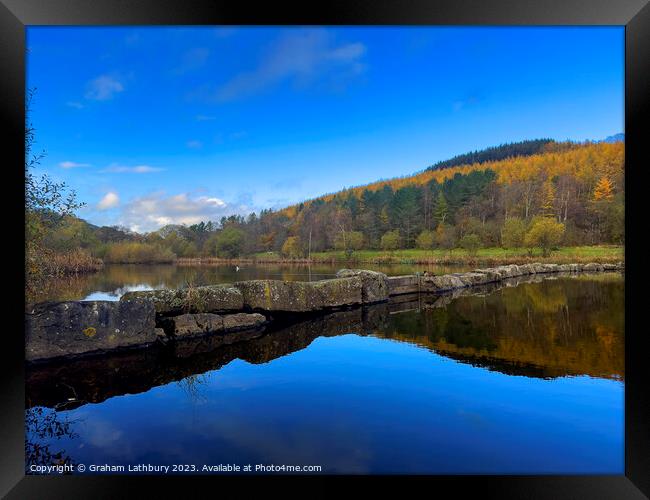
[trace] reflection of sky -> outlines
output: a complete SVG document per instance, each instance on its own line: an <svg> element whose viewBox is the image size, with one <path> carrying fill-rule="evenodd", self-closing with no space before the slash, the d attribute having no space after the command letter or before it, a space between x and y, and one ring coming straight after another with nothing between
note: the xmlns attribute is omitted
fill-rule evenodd
<svg viewBox="0 0 650 500"><path fill-rule="evenodd" d="M99 291L93 292L88 295L80 300L85 301L97 301L101 300L106 301L115 301L119 300L121 296L128 292L135 291L142 291L151 290L154 288L150 285L146 284L137 284L139 285L126 286L118 288L110 292Z"/></svg>
<svg viewBox="0 0 650 500"><path fill-rule="evenodd" d="M124 395L64 413L78 421L74 429L80 436L69 443L68 452L81 463L223 464L314 464L331 473L396 472L427 473L623 473L623 383L616 381L577 376L550 380L505 375L453 361L416 346L371 337L345 336L316 339L308 348L257 366L238 360L201 378L190 388L186 382L165 385L137 395Z"/></svg>

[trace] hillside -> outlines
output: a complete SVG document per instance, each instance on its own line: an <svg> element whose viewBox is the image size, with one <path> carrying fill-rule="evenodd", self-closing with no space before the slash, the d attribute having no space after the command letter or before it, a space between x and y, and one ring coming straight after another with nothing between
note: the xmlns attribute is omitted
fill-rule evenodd
<svg viewBox="0 0 650 500"><path fill-rule="evenodd" d="M311 228L313 245L316 230L318 247L338 246L334 234L355 231L362 232L365 247L380 248L382 236L389 231L399 232L398 247L416 247L418 235L423 231L434 231L442 225L455 228L455 234L447 236L456 242L467 233L478 234L484 246L500 244L502 226L506 219L516 218L528 223L534 216L548 215L566 226L565 242L574 244L621 243L623 238L624 142L579 143L546 143L538 153L507 158L495 161L486 161L426 170L414 175L381 181L340 191L281 210L275 217L288 219L289 232L305 239L304 226ZM283 230L274 228L267 232L266 241Z"/></svg>
<svg viewBox="0 0 650 500"><path fill-rule="evenodd" d="M266 210L246 217L235 215L213 222L208 221L190 226L167 226L146 235L135 234L121 228L97 227L70 216L48 238L48 245L56 251L84 248L107 262L168 262L176 257L207 256L229 258L271 252L290 258L299 258L334 249L343 250L347 255L360 250L434 249L449 250L460 247L471 253L482 247L542 247L545 253L553 246L620 245L624 242L624 143L604 141L579 144L536 140L469 153L409 176L379 181L319 197L278 211ZM456 164L464 157L476 159L473 163Z"/></svg>

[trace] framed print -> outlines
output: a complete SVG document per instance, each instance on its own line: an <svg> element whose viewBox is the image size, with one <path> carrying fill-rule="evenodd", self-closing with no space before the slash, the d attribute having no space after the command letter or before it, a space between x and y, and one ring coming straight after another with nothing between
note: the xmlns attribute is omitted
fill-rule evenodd
<svg viewBox="0 0 650 500"><path fill-rule="evenodd" d="M18 326L6 330L2 494L12 499L137 495L140 488L187 492L187 481L270 484L279 479L303 485L390 479L433 483L433 487L505 498L643 498L649 494L647 365L642 344L644 178L648 157L642 134L648 120L650 6L645 1L597 2L391 2L323 3L312 9L207 2L51 2L2 0L3 111L6 124L7 220L16 235L6 240L22 265L7 264L7 310Z"/></svg>

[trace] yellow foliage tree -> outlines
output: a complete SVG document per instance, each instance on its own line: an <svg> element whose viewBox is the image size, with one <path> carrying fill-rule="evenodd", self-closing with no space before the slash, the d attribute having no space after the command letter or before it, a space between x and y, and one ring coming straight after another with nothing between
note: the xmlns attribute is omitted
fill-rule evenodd
<svg viewBox="0 0 650 500"><path fill-rule="evenodd" d="M601 177L596 186L594 192L594 199L598 201L603 200L609 200L613 198L613 186L611 182L606 176Z"/></svg>

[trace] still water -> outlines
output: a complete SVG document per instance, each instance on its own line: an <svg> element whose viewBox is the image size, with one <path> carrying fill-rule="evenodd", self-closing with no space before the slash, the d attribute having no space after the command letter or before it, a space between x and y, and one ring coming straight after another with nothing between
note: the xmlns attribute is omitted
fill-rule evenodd
<svg viewBox="0 0 650 500"><path fill-rule="evenodd" d="M107 265L99 272L80 276L51 280L35 293L31 300L37 302L49 300L118 300L120 296L128 291L145 290L164 288L179 288L192 284L197 286L256 279L274 279L288 281L312 281L335 277L336 273L344 264L287 265L273 264L244 264L240 266L219 264L215 265L137 265ZM440 274L467 271L473 268L465 266L432 266L355 264L364 268L380 271L390 275L401 275L427 270L431 273Z"/></svg>
<svg viewBox="0 0 650 500"><path fill-rule="evenodd" d="M157 348L30 368L27 373L27 465L33 464L188 465L200 473L203 465L319 465L322 473L408 473L433 474L496 473L537 474L624 473L624 282L621 273L607 273L516 282L439 297L404 297L382 304L282 325L251 340L213 348L207 339Z"/></svg>

